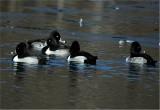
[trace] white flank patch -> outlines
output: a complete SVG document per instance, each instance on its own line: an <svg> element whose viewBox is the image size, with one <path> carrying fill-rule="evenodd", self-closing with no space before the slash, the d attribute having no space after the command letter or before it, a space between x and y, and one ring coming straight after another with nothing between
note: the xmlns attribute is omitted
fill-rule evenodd
<svg viewBox="0 0 160 110"><path fill-rule="evenodd" d="M70 58L70 55L67 59L68 62L75 61L73 62L83 63L84 63L84 62L87 58L83 56L79 56L72 58Z"/></svg>
<svg viewBox="0 0 160 110"><path fill-rule="evenodd" d="M133 63L141 63L142 64L147 63L147 60L142 57L136 57L130 58L130 56L126 58L126 62Z"/></svg>
<svg viewBox="0 0 160 110"><path fill-rule="evenodd" d="M18 55L14 57L13 60L15 62L22 62L30 64L38 64L38 60L37 57L28 57L22 58L18 58Z"/></svg>
<svg viewBox="0 0 160 110"><path fill-rule="evenodd" d="M69 53L67 49L62 49L54 51L52 51L48 48L45 53L48 55L62 56L66 56L70 54Z"/></svg>

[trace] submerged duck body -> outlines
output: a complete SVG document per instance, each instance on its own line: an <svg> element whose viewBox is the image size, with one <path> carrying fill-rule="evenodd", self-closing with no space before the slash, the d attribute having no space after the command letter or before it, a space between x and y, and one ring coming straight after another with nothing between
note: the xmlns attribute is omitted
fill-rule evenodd
<svg viewBox="0 0 160 110"><path fill-rule="evenodd" d="M92 64L96 64L97 56L94 56L87 52L81 51L80 50L80 46L78 42L79 41L74 41L71 46L69 51L70 53L70 55L67 59L68 62L76 62L81 63Z"/></svg>

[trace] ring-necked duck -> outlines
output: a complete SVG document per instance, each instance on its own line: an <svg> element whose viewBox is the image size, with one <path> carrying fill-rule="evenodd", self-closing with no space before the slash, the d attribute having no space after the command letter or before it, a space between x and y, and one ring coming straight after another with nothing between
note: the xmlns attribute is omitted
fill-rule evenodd
<svg viewBox="0 0 160 110"><path fill-rule="evenodd" d="M45 46L42 50L42 54L49 55L53 55L61 57L66 56L70 55L69 54L69 53L68 49L69 51L68 47L63 45L63 46L58 42L54 39L50 38L48 38L47 41L47 46Z"/></svg>
<svg viewBox="0 0 160 110"><path fill-rule="evenodd" d="M140 46L139 42L135 41L136 42L132 42L130 49L130 56L126 58L126 62L133 63L141 63L141 64L145 63L151 65L156 65L154 64L158 61L154 61L152 57L147 54L141 52L141 44Z"/></svg>
<svg viewBox="0 0 160 110"><path fill-rule="evenodd" d="M41 51L43 47L44 48L46 46L47 46L46 40L48 39L37 39L35 40L30 40L27 42L29 46L29 49L33 49L36 50ZM63 45L63 44L67 42L65 40L64 42L61 38L61 36L58 31L54 30L55 31L52 31L49 37L50 38L56 39L54 40L59 44Z"/></svg>
<svg viewBox="0 0 160 110"><path fill-rule="evenodd" d="M83 63L92 64L96 64L97 56L94 56L87 52L81 51L80 50L80 46L78 42L79 41L74 41L71 46L69 51L70 53L70 55L67 59L68 62L74 62Z"/></svg>
<svg viewBox="0 0 160 110"><path fill-rule="evenodd" d="M16 48L16 55L13 56L12 60L15 62L21 62L31 64L38 64L41 63L39 64L45 63L45 60L40 60L35 56L31 56L28 51L28 47L26 43L22 42L18 44Z"/></svg>

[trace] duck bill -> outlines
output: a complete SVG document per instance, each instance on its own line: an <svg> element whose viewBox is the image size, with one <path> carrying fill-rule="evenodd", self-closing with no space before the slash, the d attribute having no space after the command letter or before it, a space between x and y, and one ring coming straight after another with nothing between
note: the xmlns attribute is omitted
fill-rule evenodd
<svg viewBox="0 0 160 110"><path fill-rule="evenodd" d="M63 44L64 44L67 42L65 41L64 40L60 38L59 42Z"/></svg>

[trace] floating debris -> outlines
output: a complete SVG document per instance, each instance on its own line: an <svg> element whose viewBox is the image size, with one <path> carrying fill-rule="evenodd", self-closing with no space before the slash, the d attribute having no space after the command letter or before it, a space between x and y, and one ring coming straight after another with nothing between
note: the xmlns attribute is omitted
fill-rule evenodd
<svg viewBox="0 0 160 110"><path fill-rule="evenodd" d="M16 49L15 51L13 51L9 54L13 55L16 54Z"/></svg>
<svg viewBox="0 0 160 110"><path fill-rule="evenodd" d="M82 23L83 21L83 19L81 17L79 23Z"/></svg>
<svg viewBox="0 0 160 110"><path fill-rule="evenodd" d="M117 10L121 9L119 7L115 7L116 11Z"/></svg>
<svg viewBox="0 0 160 110"><path fill-rule="evenodd" d="M83 19L81 17L79 22L80 26L81 28L82 26Z"/></svg>
<svg viewBox="0 0 160 110"><path fill-rule="evenodd" d="M15 54L13 53L15 52L11 52L11 55Z"/></svg>
<svg viewBox="0 0 160 110"><path fill-rule="evenodd" d="M73 31L72 33L73 37L75 34Z"/></svg>

